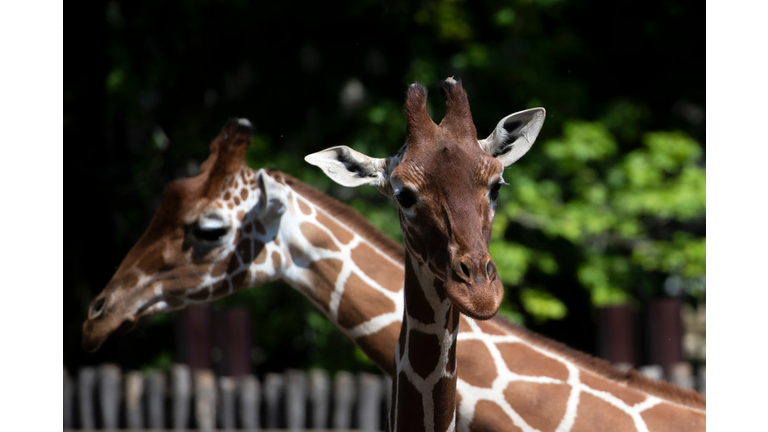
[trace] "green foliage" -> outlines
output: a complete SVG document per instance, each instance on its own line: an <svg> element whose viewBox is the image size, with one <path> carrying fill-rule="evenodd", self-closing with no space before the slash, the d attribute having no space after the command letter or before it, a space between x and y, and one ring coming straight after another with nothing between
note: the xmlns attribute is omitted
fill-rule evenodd
<svg viewBox="0 0 768 432"><path fill-rule="evenodd" d="M510 185L501 190L490 248L507 292L499 315L530 326L567 326L587 316L582 309L627 302L637 305L672 288L692 304L705 301L706 249L706 176L704 142L704 70L695 48L702 48L696 12L703 16L703 7L672 0L656 5L623 5L608 28L599 10L616 9L612 2L588 3L564 0L378 2L306 3L298 15L293 5L233 2L182 2L172 15L155 2L108 3L106 65L95 69L104 73L87 85L103 86L108 134L93 134L94 108L70 80L65 85L66 127L82 127L81 146L107 137L104 154L89 150L78 169L92 173L84 193L114 197L98 204L104 224L86 229L110 233L113 250L85 251L70 268L65 286L79 287L66 306L65 361L79 355L79 329L88 304L147 225L165 184L175 178L192 175L208 154L208 144L228 116L246 116L254 123L257 133L245 156L251 168L275 167L346 202L391 237L402 241L396 207L373 188L346 189L332 184L320 170L306 164L302 156L329 146L346 145L377 158L392 155L403 145L405 125L401 99L406 85L417 80L429 88L428 110L437 121L445 110L435 86L437 81L453 74L465 82L479 136L486 136L503 116L529 107L544 106L548 114L541 135L528 154L503 174ZM251 312L255 345L264 352L260 370L318 366L333 370L373 369L371 362L308 301L285 284L276 283L238 293L216 303L218 308L244 304ZM358 103L346 107L338 96L352 78L363 85ZM139 361L150 367L167 367L171 352L147 353ZM146 322L145 336L172 325L172 315L159 315ZM344 29L345 38L328 37L328 25ZM82 113L71 110L71 102L87 101ZM674 59L674 67L659 68L657 59Z"/></svg>

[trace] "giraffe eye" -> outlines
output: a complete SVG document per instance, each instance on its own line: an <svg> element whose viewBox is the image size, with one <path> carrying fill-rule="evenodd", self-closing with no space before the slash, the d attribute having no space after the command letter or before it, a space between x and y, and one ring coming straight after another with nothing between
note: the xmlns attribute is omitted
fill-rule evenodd
<svg viewBox="0 0 768 432"><path fill-rule="evenodd" d="M400 189L395 195L396 198L399 204L405 209L412 207L416 202L416 196L412 190L408 189Z"/></svg>
<svg viewBox="0 0 768 432"><path fill-rule="evenodd" d="M228 228L224 227L212 228L197 227L193 231L194 236L200 240L210 242L214 242L219 240L227 234Z"/></svg>
<svg viewBox="0 0 768 432"><path fill-rule="evenodd" d="M212 214L201 217L191 228L192 234L194 238L202 242L215 242L219 241L229 232L230 228L229 224L219 214Z"/></svg>
<svg viewBox="0 0 768 432"><path fill-rule="evenodd" d="M489 193L491 201L494 202L497 200L500 190L501 186L503 185L507 185L507 183L506 183L502 180L503 181L496 182L491 188Z"/></svg>

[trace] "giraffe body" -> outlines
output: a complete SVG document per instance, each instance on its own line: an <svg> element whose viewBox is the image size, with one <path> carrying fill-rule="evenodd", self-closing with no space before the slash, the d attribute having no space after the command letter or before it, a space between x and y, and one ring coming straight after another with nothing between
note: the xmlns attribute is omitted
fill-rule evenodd
<svg viewBox="0 0 768 432"><path fill-rule="evenodd" d="M239 158L240 154L225 149L238 134L250 135L238 121L227 125L211 146L212 156L202 165L200 176L174 182L165 195L145 235L132 248L103 292L94 299L83 327L83 346L94 351L112 332L129 326L144 316L211 301L230 292L211 288L226 278L231 285L231 292L282 279L307 297L389 376L395 376L395 352L404 312L402 287L405 273L403 248L389 239L349 207L276 170L252 170L240 159L237 171L217 170L226 180L210 178L217 159ZM567 412L575 413L572 430L600 430L601 425L622 425L632 417L615 408L617 398L630 406L649 407L639 414L643 423L633 431L704 430L704 399L697 394L613 369L605 362L596 360L497 318L478 322L462 315L456 352L459 364L456 401L458 430L528 431L557 429L549 425L563 423ZM211 258L194 254L190 232L209 210L227 208L233 233L222 246L210 248ZM556 396L572 383L595 398ZM253 260L246 277L235 277L248 259ZM690 417L694 420L673 429L664 425ZM270 211L258 213L263 197L268 197ZM561 370L579 371L576 381L565 376ZM615 421L601 416L605 412L617 413ZM250 240L250 247L237 248L246 237ZM209 232L224 224L208 222ZM247 224L238 220L241 210L247 217ZM521 384L526 386L523 392L516 391ZM243 201L244 185L249 193Z"/></svg>

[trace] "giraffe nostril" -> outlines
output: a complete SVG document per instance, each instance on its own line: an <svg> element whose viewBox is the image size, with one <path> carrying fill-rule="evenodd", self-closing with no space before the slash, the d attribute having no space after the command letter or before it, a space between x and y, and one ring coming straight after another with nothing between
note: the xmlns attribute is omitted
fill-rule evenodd
<svg viewBox="0 0 768 432"><path fill-rule="evenodd" d="M465 263L461 261L460 266L461 270L464 275L468 278L471 277L470 274L469 270Z"/></svg>
<svg viewBox="0 0 768 432"><path fill-rule="evenodd" d="M492 261L489 260L486 267L486 272L488 277L490 277L492 273L493 269Z"/></svg>
<svg viewBox="0 0 768 432"><path fill-rule="evenodd" d="M94 317L98 315L102 312L103 307L105 303L105 297L103 297L97 301L94 305L91 312L91 317Z"/></svg>

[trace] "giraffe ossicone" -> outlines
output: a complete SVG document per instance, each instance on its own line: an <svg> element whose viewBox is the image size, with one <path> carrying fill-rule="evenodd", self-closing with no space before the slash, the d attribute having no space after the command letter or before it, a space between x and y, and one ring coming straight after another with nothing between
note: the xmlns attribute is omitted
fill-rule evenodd
<svg viewBox="0 0 768 432"><path fill-rule="evenodd" d="M496 200L503 181L503 169L515 162L531 148L543 124L545 110L537 108L510 115L502 120L488 138L478 141L466 93L460 82L451 77L441 83L440 92L446 103L446 113L439 125L432 121L426 109L427 92L424 86L417 83L410 86L406 94L406 143L395 156L384 159L371 158L346 147L336 147L307 156L306 161L318 166L332 179L345 186L373 185L397 203L406 251L404 322L395 356L397 369L393 385L393 401L388 425L395 431L416 430L437 431L455 430L456 424L456 345L458 341L460 312L474 319L486 320L492 318L500 307L504 292L500 277L488 250Z"/></svg>
<svg viewBox="0 0 768 432"><path fill-rule="evenodd" d="M269 169L252 170L245 162L244 148L251 139L251 131L239 120L226 125L211 144L211 153L196 177L171 182L144 236L133 246L104 290L93 300L83 327L83 347L93 351L117 329L125 329L145 316L215 300L241 289L256 287L273 280L283 280L302 293L389 376L395 376L395 353L403 317L404 250L351 208L280 171ZM458 430L528 431L543 430L705 430L705 399L694 392L644 378L633 371L621 372L603 362L497 318L478 322L461 315L456 354L459 363L456 406ZM414 340L399 352L419 342ZM510 121L509 130L519 127Z"/></svg>

